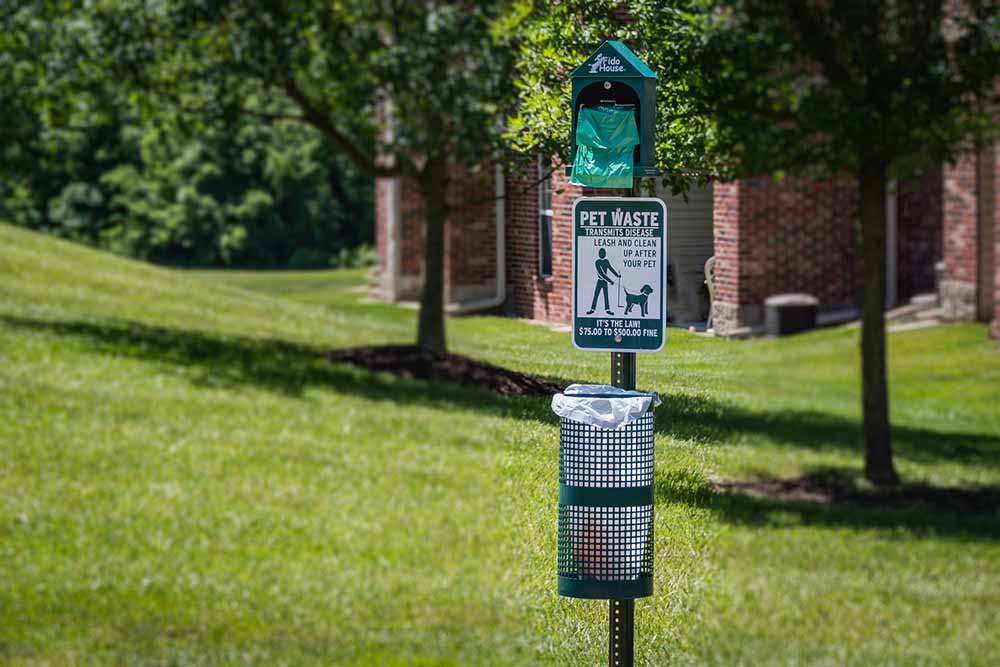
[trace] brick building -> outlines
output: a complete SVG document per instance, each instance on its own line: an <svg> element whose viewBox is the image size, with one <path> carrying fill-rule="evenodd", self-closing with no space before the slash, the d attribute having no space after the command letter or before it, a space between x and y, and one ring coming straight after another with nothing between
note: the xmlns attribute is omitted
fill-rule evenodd
<svg viewBox="0 0 1000 667"><path fill-rule="evenodd" d="M764 298L778 293L807 292L819 298L822 311L849 312L860 304L860 274L856 253L857 188L854 183L789 177L780 182L761 176L694 190L685 198L657 192L668 206L668 317L678 326L705 322L709 313L708 293L703 284L703 263L715 255L715 299L711 306L715 329L723 334L762 322ZM520 317L568 324L571 316L572 200L585 194L582 188L570 185L561 168L544 180L537 174L505 175L497 169L481 173L455 172L451 198L456 210L449 219L446 234L446 299L451 312L496 309ZM892 185L886 195L888 254L887 306L904 303L914 295L940 290L943 310L950 318L992 321L995 335L1000 335L1000 205L1000 153L994 145L930 172L918 179ZM419 194L414 184L402 179L379 180L376 189L376 234L379 262L379 295L391 301L418 299L421 278L422 232ZM935 276L935 264L943 260L943 275Z"/></svg>
<svg viewBox="0 0 1000 667"><path fill-rule="evenodd" d="M966 154L953 165L946 165L942 171L942 205L944 274L941 284L942 305L950 318L986 321L993 318L993 334L1000 338L1000 273L996 270L1000 262L1000 169L1000 145L994 144L974 153Z"/></svg>

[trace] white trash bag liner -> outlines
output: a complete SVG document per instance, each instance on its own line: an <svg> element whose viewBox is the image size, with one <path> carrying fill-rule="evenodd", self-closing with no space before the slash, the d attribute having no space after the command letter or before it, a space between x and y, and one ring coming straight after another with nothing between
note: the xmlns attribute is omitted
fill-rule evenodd
<svg viewBox="0 0 1000 667"><path fill-rule="evenodd" d="M655 392L640 392L607 385L573 384L566 388L564 392L553 396L551 406L554 413L561 417L600 428L618 430L637 420L653 407L660 405L661 401Z"/></svg>

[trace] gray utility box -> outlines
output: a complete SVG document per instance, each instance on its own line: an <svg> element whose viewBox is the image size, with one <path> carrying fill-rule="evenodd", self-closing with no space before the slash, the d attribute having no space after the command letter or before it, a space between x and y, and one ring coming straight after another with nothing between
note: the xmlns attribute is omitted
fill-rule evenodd
<svg viewBox="0 0 1000 667"><path fill-rule="evenodd" d="M768 297L765 301L765 331L767 336L782 336L797 333L815 328L817 320L818 300L810 294L784 294Z"/></svg>

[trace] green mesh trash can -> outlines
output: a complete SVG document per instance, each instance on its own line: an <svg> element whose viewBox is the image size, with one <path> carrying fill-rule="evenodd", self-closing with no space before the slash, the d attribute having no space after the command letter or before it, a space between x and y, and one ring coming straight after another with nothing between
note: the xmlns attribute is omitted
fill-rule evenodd
<svg viewBox="0 0 1000 667"><path fill-rule="evenodd" d="M648 410L619 428L605 428L562 417L560 423L558 542L558 591L560 595L579 598L614 599L631 599L653 595L653 518L654 419L651 402ZM614 401L616 397L595 395L599 398Z"/></svg>

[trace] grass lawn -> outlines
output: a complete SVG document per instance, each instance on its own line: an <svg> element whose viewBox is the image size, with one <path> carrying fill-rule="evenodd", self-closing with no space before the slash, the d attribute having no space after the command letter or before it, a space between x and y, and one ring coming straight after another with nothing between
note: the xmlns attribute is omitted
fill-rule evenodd
<svg viewBox="0 0 1000 667"><path fill-rule="evenodd" d="M0 665L605 665L606 603L561 599L554 593L558 428L545 399L503 399L484 392L369 373L323 361L318 352L334 347L412 341L415 312L364 300L362 271L278 274L173 271L151 267L0 225ZM714 494L710 479L812 473L856 477L860 469L857 332L841 327L777 341L725 342L671 330L664 353L639 358L639 385L665 395L657 416L656 596L637 603L637 665L1000 665L1000 516L903 505L825 504ZM893 424L898 467L907 482L936 486L1000 486L1000 356L980 325L955 325L893 334L889 340ZM607 380L608 355L574 351L567 334L496 317L466 317L448 322L452 350L562 382Z"/></svg>

